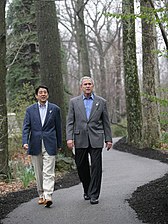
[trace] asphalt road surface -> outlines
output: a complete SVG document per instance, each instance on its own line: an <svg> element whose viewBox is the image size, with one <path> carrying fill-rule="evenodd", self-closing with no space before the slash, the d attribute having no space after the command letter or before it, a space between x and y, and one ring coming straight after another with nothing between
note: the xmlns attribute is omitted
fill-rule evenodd
<svg viewBox="0 0 168 224"><path fill-rule="evenodd" d="M132 193L136 190L137 187L147 183L152 180L162 177L168 170L168 165L155 160L153 160L114 150L108 152L104 149L103 154L103 172L102 187L98 205L91 205L89 201L84 201L83 196L82 188L81 184L65 189L55 191L53 195L53 204L50 208L46 208L42 205L37 205L38 199L37 197L29 202L22 204L12 212L8 214L7 218L2 220L3 224L55 224L138 224L143 223L137 219L136 214L129 206L126 199L130 198Z"/></svg>

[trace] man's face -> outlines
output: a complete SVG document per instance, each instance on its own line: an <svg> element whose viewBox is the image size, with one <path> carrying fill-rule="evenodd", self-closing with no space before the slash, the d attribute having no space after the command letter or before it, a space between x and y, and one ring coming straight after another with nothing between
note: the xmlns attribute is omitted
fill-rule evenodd
<svg viewBox="0 0 168 224"><path fill-rule="evenodd" d="M87 79L84 79L81 85L81 89L83 92L85 96L90 96L93 90L94 86L91 80Z"/></svg>
<svg viewBox="0 0 168 224"><path fill-rule="evenodd" d="M36 98L40 104L45 104L48 99L49 95L46 89L44 88L39 88L37 95L35 95Z"/></svg>

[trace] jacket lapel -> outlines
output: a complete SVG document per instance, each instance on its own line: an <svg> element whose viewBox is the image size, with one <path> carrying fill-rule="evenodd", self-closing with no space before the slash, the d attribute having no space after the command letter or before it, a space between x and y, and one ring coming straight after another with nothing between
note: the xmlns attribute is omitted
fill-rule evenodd
<svg viewBox="0 0 168 224"><path fill-rule="evenodd" d="M52 112L52 107L50 103L48 101L48 106L46 115L43 127L44 127L48 120Z"/></svg>
<svg viewBox="0 0 168 224"><path fill-rule="evenodd" d="M40 115L38 104L37 102L35 105L34 103L34 113L35 121L36 119L41 126L42 126Z"/></svg>
<svg viewBox="0 0 168 224"><path fill-rule="evenodd" d="M90 115L89 120L92 118L99 107L100 102L99 101L99 100L95 95L95 99L94 99L91 111Z"/></svg>
<svg viewBox="0 0 168 224"><path fill-rule="evenodd" d="M77 103L76 101L78 107L85 119L86 120L87 120L85 108L83 100L82 95L77 99Z"/></svg>

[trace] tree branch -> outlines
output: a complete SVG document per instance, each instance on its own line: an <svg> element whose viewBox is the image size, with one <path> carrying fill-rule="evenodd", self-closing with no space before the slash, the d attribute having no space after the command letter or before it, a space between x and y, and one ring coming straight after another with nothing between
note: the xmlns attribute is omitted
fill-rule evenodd
<svg viewBox="0 0 168 224"><path fill-rule="evenodd" d="M0 38L1 40L5 38L6 37L5 33L2 33L0 36Z"/></svg>
<svg viewBox="0 0 168 224"><path fill-rule="evenodd" d="M168 42L167 35L162 24L163 23L159 22L158 23L159 25L159 27L160 29L165 43L166 47L167 51L168 49ZM149 0L150 3L152 8L155 10L154 4L153 4L152 0ZM155 14L156 19L158 19L158 20L159 21L159 16L158 15L156 11Z"/></svg>
<svg viewBox="0 0 168 224"><path fill-rule="evenodd" d="M14 58L10 64L8 66L7 64L7 69L9 69L15 62L20 52L20 51L27 40L27 39L28 38L24 39L19 48Z"/></svg>

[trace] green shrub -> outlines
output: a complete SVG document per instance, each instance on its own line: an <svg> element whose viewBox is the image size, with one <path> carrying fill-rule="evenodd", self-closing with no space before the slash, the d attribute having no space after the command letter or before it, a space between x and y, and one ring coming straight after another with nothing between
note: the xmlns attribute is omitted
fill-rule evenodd
<svg viewBox="0 0 168 224"><path fill-rule="evenodd" d="M13 135L9 137L8 138L8 144L9 160L11 160L14 156L15 158L15 155L19 153L23 153L22 143L22 139L21 134L19 135L18 133L17 135Z"/></svg>
<svg viewBox="0 0 168 224"><path fill-rule="evenodd" d="M35 180L35 175L34 170L31 164L26 164L26 160L23 159L23 161L19 158L20 159L16 158L18 159L12 160L9 162L10 172L10 179L8 181L16 180L20 180L21 181L24 188L27 188L31 182Z"/></svg>
<svg viewBox="0 0 168 224"><path fill-rule="evenodd" d="M21 153L23 152L22 145L22 133L21 133L23 121L26 109L29 105L35 103L34 92L34 88L31 84L27 83L25 84L23 84L23 88L19 90L16 97L12 102L8 102L8 114L12 114L15 113L15 117L9 116L8 123L9 121L8 128L8 134L9 132L8 138L8 142L9 160L11 160L14 156L15 158L15 154ZM17 132L16 130L17 127Z"/></svg>
<svg viewBox="0 0 168 224"><path fill-rule="evenodd" d="M61 171L69 171L76 168L75 167L74 159L71 158L73 157L67 157L62 154L63 153L58 153L56 157L56 170Z"/></svg>
<svg viewBox="0 0 168 224"><path fill-rule="evenodd" d="M162 132L161 137L161 141L164 143L168 144L168 132Z"/></svg>
<svg viewBox="0 0 168 224"><path fill-rule="evenodd" d="M27 188L31 182L35 180L35 176L34 172L33 167L29 166L30 167L24 166L26 167L22 167L24 168L20 170L20 172L19 177L22 182L24 188Z"/></svg>
<svg viewBox="0 0 168 224"><path fill-rule="evenodd" d="M112 136L115 137L120 137L128 135L127 134L127 129L126 122L124 119L121 123L113 124L112 125Z"/></svg>

